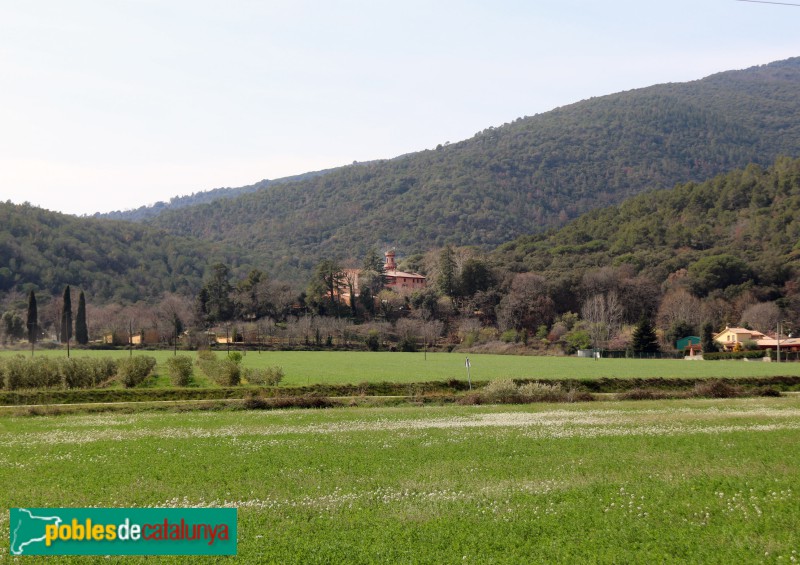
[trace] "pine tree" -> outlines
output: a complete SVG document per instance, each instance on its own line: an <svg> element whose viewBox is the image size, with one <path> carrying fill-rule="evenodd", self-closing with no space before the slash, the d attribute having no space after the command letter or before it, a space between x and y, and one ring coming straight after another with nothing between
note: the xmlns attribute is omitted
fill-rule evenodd
<svg viewBox="0 0 800 565"><path fill-rule="evenodd" d="M31 289L29 296L27 314L27 325L26 323L29 343L33 344L37 341L38 333L38 309L34 291Z"/></svg>
<svg viewBox="0 0 800 565"><path fill-rule="evenodd" d="M654 327L646 316L642 316L639 321L633 333L632 350L636 353L657 353L660 349Z"/></svg>
<svg viewBox="0 0 800 565"><path fill-rule="evenodd" d="M61 343L68 343L72 336L72 318L71 299L70 286L68 284L64 290L62 306L61 325Z"/></svg>
<svg viewBox="0 0 800 565"><path fill-rule="evenodd" d="M83 345L87 345L89 340L86 316L86 306L85 295L83 291L80 291L79 300L75 322L75 337L78 344Z"/></svg>
<svg viewBox="0 0 800 565"><path fill-rule="evenodd" d="M359 299L366 311L374 315L375 311L375 300L377 296L384 288L387 282L387 278L385 272L384 263L376 249L372 247L368 251L365 257L362 269L358 276L359 295Z"/></svg>

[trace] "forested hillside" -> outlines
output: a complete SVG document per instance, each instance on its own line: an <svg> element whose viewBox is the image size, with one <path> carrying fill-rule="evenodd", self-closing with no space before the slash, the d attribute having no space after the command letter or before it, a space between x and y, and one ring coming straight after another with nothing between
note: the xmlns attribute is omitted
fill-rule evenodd
<svg viewBox="0 0 800 565"><path fill-rule="evenodd" d="M200 288L206 270L214 261L221 261L242 269L248 263L238 251L226 250L220 245L170 235L161 230L133 223L76 217L48 211L28 205L0 204L0 295L15 290L25 293L31 289L57 296L67 284L83 289L96 302L131 302L158 298L165 292L193 294Z"/></svg>
<svg viewBox="0 0 800 565"><path fill-rule="evenodd" d="M218 188L194 193L190 195L173 197L167 202L162 201L131 210L117 211L102 214L98 213L93 217L131 221L140 221L154 217L168 210L174 210L196 205L208 203L227 198L231 198L258 191L277 184L306 180L326 173L333 169L311 172L273 180L265 179L251 185L234 188Z"/></svg>
<svg viewBox="0 0 800 565"><path fill-rule="evenodd" d="M800 159L779 158L768 170L752 165L699 184L693 183L636 196L619 205L591 212L551 233L523 237L503 245L492 254L495 263L515 272L534 271L553 281L569 277L579 281L583 273L601 267L631 265L634 271L662 285L679 284L687 287L700 298L713 294L730 298L745 290L755 291L760 300L774 300L782 295L784 285L800 273Z"/></svg>
<svg viewBox="0 0 800 565"><path fill-rule="evenodd" d="M303 181L277 185L235 198L162 213L151 222L176 234L196 236L209 241L234 243L256 253L267 271L285 279L303 280L323 256L358 257L373 245L394 245L407 254L446 244L494 246L519 236L557 227L587 211L613 204L644 191L700 180L755 162L767 166L779 155L800 156L800 57L751 69L727 72L689 83L661 85L592 99L477 133L474 138L386 161L344 168Z"/></svg>

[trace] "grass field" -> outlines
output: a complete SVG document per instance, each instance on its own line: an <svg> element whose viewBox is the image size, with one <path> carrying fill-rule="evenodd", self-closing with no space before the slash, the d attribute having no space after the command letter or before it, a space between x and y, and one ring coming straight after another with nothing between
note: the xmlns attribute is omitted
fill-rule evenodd
<svg viewBox="0 0 800 565"><path fill-rule="evenodd" d="M310 411L119 414L0 418L0 562L8 557L8 506L234 506L239 508L239 562L248 563L585 563L791 563L800 557L800 397L770 399L666 401L523 406L362 408ZM46 558L46 563L109 561L103 558ZM164 562L165 558L127 558L126 562ZM195 562L197 558L173 558L173 562Z"/></svg>
<svg viewBox="0 0 800 565"><path fill-rule="evenodd" d="M623 378L704 378L715 377L800 376L800 363L772 363L736 361L709 361L606 359L595 360L570 357L549 357L494 355L470 355L472 380L489 380L501 378L562 379ZM261 352L250 351L243 358L243 367L281 366L287 374L282 385L335 384L357 384L363 382L420 382L455 378L463 380L467 378L464 353L427 353L423 353L291 351ZM170 351L138 351L133 354L154 356L161 364L157 369L157 384L167 386L163 362L174 354ZM128 351L91 351L73 350L72 356L102 356L127 357ZM35 355L66 356L64 351L40 351ZM2 351L0 358L17 353ZM186 352L182 353L194 357L196 353Z"/></svg>

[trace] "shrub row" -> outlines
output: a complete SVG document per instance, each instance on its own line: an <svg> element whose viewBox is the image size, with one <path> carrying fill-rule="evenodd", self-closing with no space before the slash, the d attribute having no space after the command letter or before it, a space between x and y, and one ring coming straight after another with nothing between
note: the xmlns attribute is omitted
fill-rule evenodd
<svg viewBox="0 0 800 565"><path fill-rule="evenodd" d="M590 393L573 388L566 389L559 383L548 383L535 381L522 384L517 384L511 379L493 381L478 391L466 395L459 400L461 404L481 404L485 403L502 404L519 404L535 402L566 402L589 401L594 399Z"/></svg>
<svg viewBox="0 0 800 565"><path fill-rule="evenodd" d="M250 385L276 386L282 381L285 375L283 369L277 366L260 369L249 368L241 369L242 354L238 352L231 352L226 358L220 359L212 352L207 350L200 350L198 354L197 364L208 377L221 386L236 386L240 384L243 377Z"/></svg>
<svg viewBox="0 0 800 565"><path fill-rule="evenodd" d="M117 372L121 382L127 388L131 388L137 386L151 374L157 363L155 358L147 356L137 356L119 361Z"/></svg>
<svg viewBox="0 0 800 565"><path fill-rule="evenodd" d="M110 358L102 358L96 359L86 358L54 359L46 357L26 358L20 354L0 363L0 388L10 390L58 388L74 389L79 388L92 388L112 378L117 372L118 366L117 362Z"/></svg>
<svg viewBox="0 0 800 565"><path fill-rule="evenodd" d="M328 408L336 406L338 404L327 397L312 393L299 396L288 396L266 397L262 395L248 395L242 402L242 407L248 410L255 410L293 408Z"/></svg>
<svg viewBox="0 0 800 565"><path fill-rule="evenodd" d="M638 388L617 394L616 398L620 400L649 400L683 398L734 398L754 396L777 397L781 396L781 392L773 386L761 386L748 388L718 379L712 379L696 383L692 390L665 390Z"/></svg>
<svg viewBox="0 0 800 565"><path fill-rule="evenodd" d="M182 355L171 357L166 363L168 373L173 386L187 386L191 381L193 374L193 364L192 360L189 356Z"/></svg>
<svg viewBox="0 0 800 565"><path fill-rule="evenodd" d="M245 369L244 376L247 382L252 385L273 386L279 385L285 375L283 369L278 366L261 369Z"/></svg>
<svg viewBox="0 0 800 565"><path fill-rule="evenodd" d="M703 360L730 360L753 359L761 359L765 357L765 351L757 351L724 352L703 353Z"/></svg>
<svg viewBox="0 0 800 565"><path fill-rule="evenodd" d="M199 350L197 362L200 368L208 377L221 386L236 386L240 384L241 380L241 366L240 368L241 355L231 355L224 359L218 359L213 352L206 350Z"/></svg>

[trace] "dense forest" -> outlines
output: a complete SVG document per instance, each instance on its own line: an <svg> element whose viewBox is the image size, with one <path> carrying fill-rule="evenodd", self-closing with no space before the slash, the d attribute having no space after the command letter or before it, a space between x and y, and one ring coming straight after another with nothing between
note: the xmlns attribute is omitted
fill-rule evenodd
<svg viewBox="0 0 800 565"><path fill-rule="evenodd" d="M551 277L573 276L600 266L630 265L636 271L662 283L683 269L693 276L692 285L697 295L705 295L714 290L724 290L727 285L747 283L766 290L780 288L792 274L800 270L800 160L780 157L773 166L767 169L752 165L701 183L691 183L634 197L619 205L590 212L560 229L543 234L525 236L500 246L492 255L497 263L515 272L535 271ZM725 266L729 279L707 280L701 274L706 267L732 258Z"/></svg>
<svg viewBox="0 0 800 565"><path fill-rule="evenodd" d="M691 181L701 181L753 162L767 167L778 155L800 156L800 57L742 71L725 72L689 83L661 85L592 99L477 133L473 138L390 160L340 168L302 181L282 183L238 197L164 212L148 221L175 234L234 244L254 252L269 272L286 279L303 280L323 257L361 256L369 247L394 246L409 254L448 244L493 247L516 237L560 226L588 211L617 203L637 193Z"/></svg>
<svg viewBox="0 0 800 565"><path fill-rule="evenodd" d="M77 217L53 212L31 206L0 202L0 299L12 290L25 294L32 290L57 296L68 283L84 289L96 303L115 302L127 303L155 298L166 292L192 294L198 292L208 266L215 261L222 261L244 271L251 263L238 251L210 242L204 242L168 234L162 230L135 223Z"/></svg>
<svg viewBox="0 0 800 565"><path fill-rule="evenodd" d="M274 185L310 179L336 169L316 171L273 180L265 179L251 185L234 188L218 188L194 193L190 195L173 197L167 202L162 201L130 210L94 214L93 217L98 218L112 219L130 221L142 221L156 216L167 210L174 210L212 202L222 199L234 198L238 196L262 190Z"/></svg>

